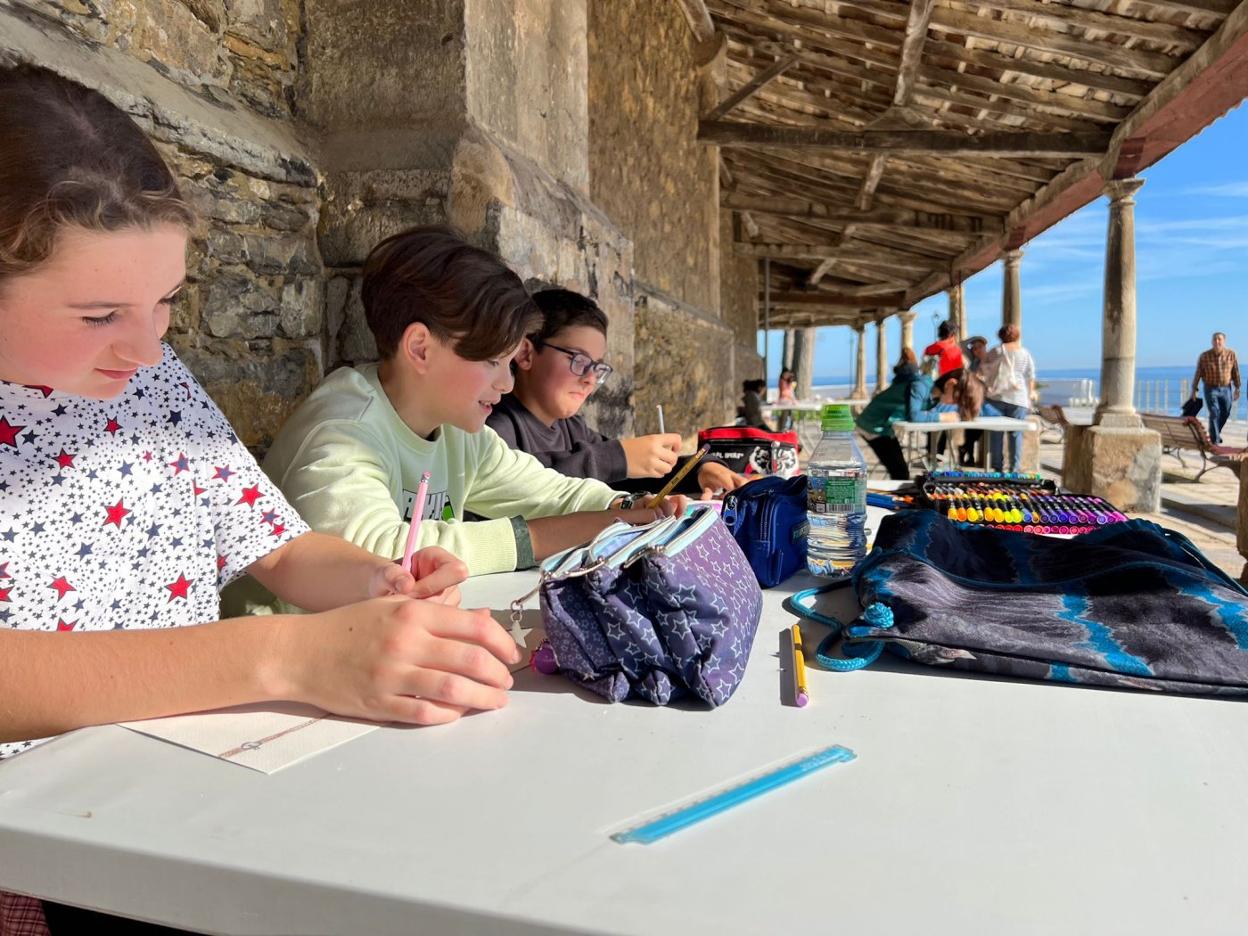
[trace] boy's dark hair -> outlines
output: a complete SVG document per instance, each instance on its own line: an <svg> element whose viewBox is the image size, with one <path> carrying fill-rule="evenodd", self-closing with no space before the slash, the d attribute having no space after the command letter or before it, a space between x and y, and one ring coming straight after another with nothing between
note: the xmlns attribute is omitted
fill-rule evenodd
<svg viewBox="0 0 1248 936"><path fill-rule="evenodd" d="M764 379L752 379L743 381L742 388L743 392L751 392L760 393L767 387L767 381Z"/></svg>
<svg viewBox="0 0 1248 936"><path fill-rule="evenodd" d="M938 330L937 334L939 340L945 340L954 334L954 326L950 321L946 320L941 322L938 326Z"/></svg>
<svg viewBox="0 0 1248 936"><path fill-rule="evenodd" d="M452 342L455 353L468 360L483 361L506 354L518 345L522 338L540 324L541 316L518 276L493 254L468 244L459 232L448 226L419 226L384 239L370 251L363 268L362 299L367 321L382 357L394 355L404 332L412 323L422 323L441 341Z"/></svg>
<svg viewBox="0 0 1248 936"><path fill-rule="evenodd" d="M580 326L587 326L607 335L608 320L605 314L593 300L577 292L562 288L551 288L534 293L531 299L545 317L541 328L528 336L536 346L548 341L565 328Z"/></svg>

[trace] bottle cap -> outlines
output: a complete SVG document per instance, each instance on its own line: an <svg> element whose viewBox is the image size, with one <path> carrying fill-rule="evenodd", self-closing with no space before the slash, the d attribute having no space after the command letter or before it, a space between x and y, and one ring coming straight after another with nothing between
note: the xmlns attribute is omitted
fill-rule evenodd
<svg viewBox="0 0 1248 936"><path fill-rule="evenodd" d="M822 431L853 431L854 423L851 410L849 404L827 404L822 408L821 421Z"/></svg>

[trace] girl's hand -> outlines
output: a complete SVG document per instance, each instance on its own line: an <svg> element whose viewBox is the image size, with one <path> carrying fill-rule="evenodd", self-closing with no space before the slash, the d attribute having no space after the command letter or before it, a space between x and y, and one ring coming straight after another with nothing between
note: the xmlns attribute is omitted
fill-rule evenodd
<svg viewBox="0 0 1248 936"><path fill-rule="evenodd" d="M469 711L504 707L513 681L507 666L518 663L521 655L514 641L486 610L466 611L398 595L367 601L326 612L294 618L281 631L271 695L312 704L334 714L371 720L428 725L452 722Z"/></svg>
<svg viewBox="0 0 1248 936"><path fill-rule="evenodd" d="M725 464L714 462L701 466L698 470L698 482L703 494L714 496L722 492L730 492L747 483L747 478L732 471Z"/></svg>
<svg viewBox="0 0 1248 936"><path fill-rule="evenodd" d="M371 597L383 597L391 595L401 595L411 598L421 598L458 607L460 600L458 585L467 578L468 571L464 562L441 547L426 547L413 554L411 570L404 570L396 563L385 563L379 567L372 580L369 593Z"/></svg>

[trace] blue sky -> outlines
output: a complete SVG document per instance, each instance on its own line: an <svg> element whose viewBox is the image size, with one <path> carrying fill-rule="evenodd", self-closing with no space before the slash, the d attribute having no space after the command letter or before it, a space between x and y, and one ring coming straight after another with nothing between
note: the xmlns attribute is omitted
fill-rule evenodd
<svg viewBox="0 0 1248 936"><path fill-rule="evenodd" d="M1138 310L1137 366L1192 365L1215 329L1227 332L1229 345L1248 357L1248 183L1248 107L1240 106L1143 173L1146 183L1136 195L1137 302ZM1038 369L1100 368L1102 282L1108 201L1103 197L1027 243L1021 267L1024 343L1036 357ZM1000 324L1001 266L998 262L965 283L970 332L993 336ZM815 377L834 376L853 372L852 332L847 328L821 328L817 337ZM934 337L935 321L947 315L947 301L943 293L916 305L915 342L925 344ZM888 357L894 360L900 348L900 326L894 316L887 324ZM772 332L769 377L775 383L782 335ZM874 373L875 351L873 329L868 329L868 372Z"/></svg>

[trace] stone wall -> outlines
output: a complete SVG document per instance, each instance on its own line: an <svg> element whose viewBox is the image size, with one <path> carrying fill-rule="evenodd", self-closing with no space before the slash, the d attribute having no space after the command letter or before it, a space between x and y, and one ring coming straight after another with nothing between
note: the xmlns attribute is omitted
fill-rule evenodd
<svg viewBox="0 0 1248 936"><path fill-rule="evenodd" d="M668 295L639 286L636 296L636 341L638 347L647 349L637 363L638 379L635 396L637 432L641 433L658 432L656 405L663 405L667 430L687 434L698 428L725 424L725 413L735 409L737 395L723 377L732 373L734 352L731 332L717 319L703 316L698 310Z"/></svg>
<svg viewBox="0 0 1248 936"><path fill-rule="evenodd" d="M169 340L225 411L246 443L262 449L322 373L323 271L315 237L318 214L317 171L307 145L290 124L287 97L296 70L297 4L258 0L210 0L127 3L29 2L0 5L0 61L35 61L100 90L129 112L154 139L202 217L188 256L188 285L173 315Z"/></svg>
<svg viewBox="0 0 1248 936"><path fill-rule="evenodd" d="M188 256L188 287L174 315L168 338L256 452L265 449L288 414L331 367L375 358L359 299L359 264L377 240L411 225L449 221L486 249L496 250L529 284L561 284L592 295L610 316L609 356L617 372L588 405L586 415L606 433L631 433L633 405L652 413L659 386L690 388L668 418L682 431L722 421L731 412L742 371L754 372L751 265L721 254L715 152L694 142L701 81L691 62L691 35L675 4L636 4L623 0L373 0L0 0L0 61L36 61L106 93L149 131L202 217ZM634 296L644 293L645 323L634 337Z"/></svg>
<svg viewBox="0 0 1248 936"><path fill-rule="evenodd" d="M692 63L693 36L676 2L637 3L632 0L595 0L589 5L588 36L590 196L634 241L637 279L690 305L713 312L719 310L717 149L696 143L701 77Z"/></svg>
<svg viewBox="0 0 1248 936"><path fill-rule="evenodd" d="M721 288L720 292L723 321L732 331L734 345L731 396L734 401L730 412L734 412L742 381L763 377L764 364L763 357L757 351L759 273L757 260L735 256L732 247L733 239L730 212L721 212L719 241L720 253Z"/></svg>
<svg viewBox="0 0 1248 936"><path fill-rule="evenodd" d="M638 432L657 431L656 403L664 403L667 428L688 435L700 428L730 421L736 409L738 370L751 376L759 370L754 344L752 265L721 254L721 240L731 233L719 222L718 150L696 143L697 119L715 93L709 77L694 66L692 34L676 3L634 3L629 0L592 0L588 17L589 171L591 198L619 224L634 245L637 349L635 402ZM732 305L723 303L722 285Z"/></svg>

